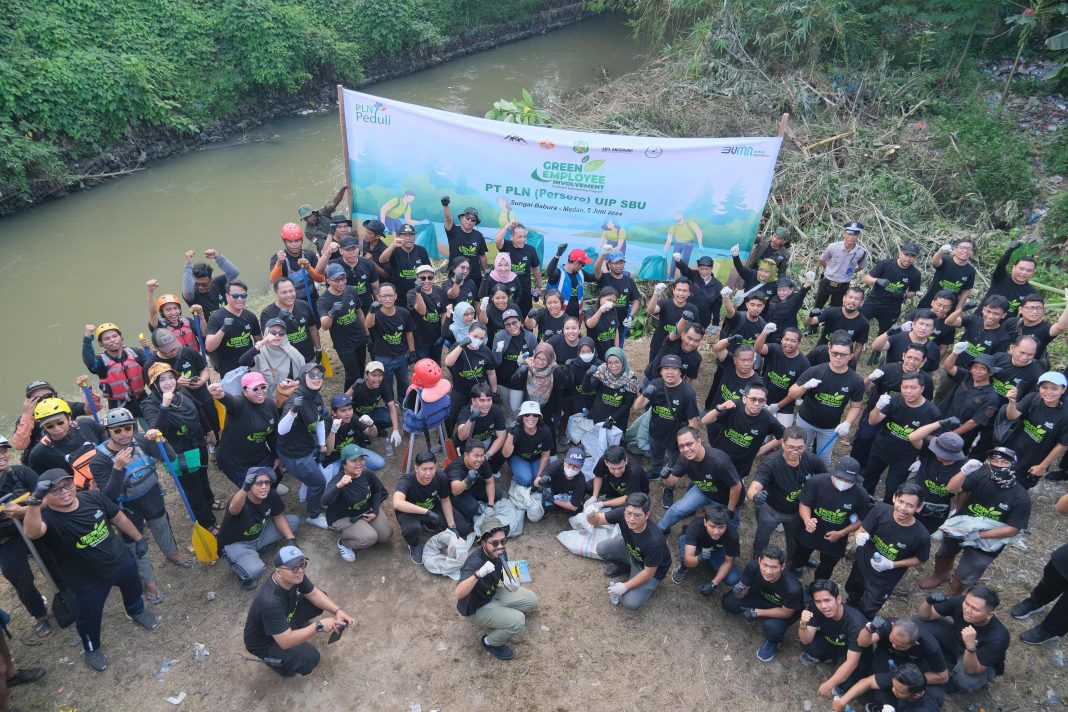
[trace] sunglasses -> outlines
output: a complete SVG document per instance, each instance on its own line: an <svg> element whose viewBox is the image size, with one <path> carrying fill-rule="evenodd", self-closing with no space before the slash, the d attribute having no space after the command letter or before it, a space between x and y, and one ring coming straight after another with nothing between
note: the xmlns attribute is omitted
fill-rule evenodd
<svg viewBox="0 0 1068 712"><path fill-rule="evenodd" d="M248 298L248 293L232 293L228 295L235 300L244 300Z"/></svg>
<svg viewBox="0 0 1068 712"><path fill-rule="evenodd" d="M292 572L297 572L305 570L309 562L305 561L295 566L291 566L281 567L286 569Z"/></svg>
<svg viewBox="0 0 1068 712"><path fill-rule="evenodd" d="M828 354L832 357L846 358L851 356L851 352L831 352Z"/></svg>
<svg viewBox="0 0 1068 712"><path fill-rule="evenodd" d="M502 539L490 540L486 542L493 548L504 548L506 545L506 538L500 538Z"/></svg>
<svg viewBox="0 0 1068 712"><path fill-rule="evenodd" d="M271 330L268 332L270 336L281 337L286 336L286 332L284 331L275 330Z"/></svg>
<svg viewBox="0 0 1068 712"><path fill-rule="evenodd" d="M123 424L125 425L111 426L107 429L110 431L120 433L130 432L134 430L134 426L131 424Z"/></svg>
<svg viewBox="0 0 1068 712"><path fill-rule="evenodd" d="M273 482L269 479L263 479L261 480L257 480L253 483L255 487L256 486L270 486Z"/></svg>
<svg viewBox="0 0 1068 712"><path fill-rule="evenodd" d="M307 374L310 379L320 380L324 378L324 372L317 370L313 370Z"/></svg>
<svg viewBox="0 0 1068 712"><path fill-rule="evenodd" d="M432 276L422 276L418 277L419 281L433 281L434 277Z"/></svg>
<svg viewBox="0 0 1068 712"><path fill-rule="evenodd" d="M246 391L257 392L268 390L266 385L260 385L250 388L245 388Z"/></svg>

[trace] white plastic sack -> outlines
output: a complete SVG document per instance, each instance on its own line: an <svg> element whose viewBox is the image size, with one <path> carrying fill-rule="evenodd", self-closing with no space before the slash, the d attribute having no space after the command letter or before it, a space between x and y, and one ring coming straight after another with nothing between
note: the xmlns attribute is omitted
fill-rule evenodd
<svg viewBox="0 0 1068 712"><path fill-rule="evenodd" d="M994 539L979 538L978 533L986 530L1003 527L1004 523L984 517L971 515L955 515L942 524L932 537L933 541L940 542L946 534L959 540L962 547L973 548L992 553L997 552L1009 544L1023 538L1023 531L1013 536Z"/></svg>
<svg viewBox="0 0 1068 712"><path fill-rule="evenodd" d="M602 525L594 526L589 523L584 512L578 512L568 520L573 529L560 532L556 537L561 544L572 553L588 558L600 559L596 552L597 544L620 535L619 525Z"/></svg>
<svg viewBox="0 0 1068 712"><path fill-rule="evenodd" d="M473 533L468 535L467 539L461 539L448 529L433 536L424 544L423 553L423 565L430 573L446 576L458 582L463 563L469 554L477 536Z"/></svg>
<svg viewBox="0 0 1068 712"><path fill-rule="evenodd" d="M569 418L566 428L566 433L569 443L578 445L585 434L594 428L594 423L590 418L576 413Z"/></svg>
<svg viewBox="0 0 1068 712"><path fill-rule="evenodd" d="M497 500L494 506L494 516L510 527L507 538L513 538L523 533L526 516L526 511L518 507L508 498ZM485 517L485 512L481 512L475 518L473 524L476 534L480 530L481 524Z"/></svg>
<svg viewBox="0 0 1068 712"><path fill-rule="evenodd" d="M526 487L518 485L513 481L510 486L508 499L519 509L524 510L528 519L533 522L538 522L545 516L544 507L541 499L532 495L530 487Z"/></svg>
<svg viewBox="0 0 1068 712"><path fill-rule="evenodd" d="M596 425L582 436L580 443L587 455L583 465L582 471L588 483L593 479L595 466L609 446L617 445L622 441L623 431L614 426L607 428Z"/></svg>

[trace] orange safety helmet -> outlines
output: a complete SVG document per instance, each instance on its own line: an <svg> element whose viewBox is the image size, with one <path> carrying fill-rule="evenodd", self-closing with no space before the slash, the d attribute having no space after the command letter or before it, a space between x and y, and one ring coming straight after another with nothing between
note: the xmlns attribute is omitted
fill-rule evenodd
<svg viewBox="0 0 1068 712"><path fill-rule="evenodd" d="M415 364L411 381L414 386L422 388L429 388L434 386L441 380L442 374L441 367L432 359L426 358L420 360Z"/></svg>
<svg viewBox="0 0 1068 712"><path fill-rule="evenodd" d="M304 236L302 228L295 223L287 223L282 227L281 236L283 240L302 240Z"/></svg>
<svg viewBox="0 0 1068 712"><path fill-rule="evenodd" d="M161 311L164 305L169 304L177 304L181 309L181 303L176 295L172 294L164 294L157 299L156 304L157 311Z"/></svg>

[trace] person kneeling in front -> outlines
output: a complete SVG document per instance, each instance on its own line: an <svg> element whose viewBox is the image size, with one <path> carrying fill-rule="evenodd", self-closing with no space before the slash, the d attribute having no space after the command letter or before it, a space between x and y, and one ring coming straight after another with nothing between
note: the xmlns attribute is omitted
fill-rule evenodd
<svg viewBox="0 0 1068 712"><path fill-rule="evenodd" d="M627 609L636 610L642 606L668 573L672 562L671 554L663 533L649 515L650 501L648 495L639 492L628 495L622 508L614 508L607 513L592 509L598 502L587 505L587 519L592 525L621 524L621 534L598 544L596 550L597 556L608 562L604 569L604 574L610 578L627 574L628 580L610 584L608 590L613 603L621 602Z"/></svg>
<svg viewBox="0 0 1068 712"><path fill-rule="evenodd" d="M308 559L297 546L283 546L275 557L275 570L258 592L249 609L244 630L244 642L246 649L282 676L309 675L320 662L320 653L309 641L318 634L343 632L347 628L355 625L356 621L335 603L306 576ZM325 611L330 611L332 617L311 621Z"/></svg>
<svg viewBox="0 0 1068 712"><path fill-rule="evenodd" d="M526 615L538 607L538 597L533 592L522 587L507 568L506 543L510 528L495 517L487 515L480 527L479 548L471 552L463 565L455 591L458 612L480 626L491 628L490 632L481 638L482 647L501 660L514 659L514 651L506 642L526 628Z"/></svg>
<svg viewBox="0 0 1068 712"><path fill-rule="evenodd" d="M794 574L785 568L786 556L782 549L771 544L760 555L759 559L750 561L743 572L740 581L723 596L722 605L726 613L741 614L746 621L760 620L764 639L757 653L757 658L763 662L772 662L788 628L799 619L804 603L803 589Z"/></svg>
<svg viewBox="0 0 1068 712"><path fill-rule="evenodd" d="M275 481L275 471L268 467L253 467L248 470L241 489L233 495L227 507L217 540L220 551L239 579L244 590L255 590L266 567L260 556L259 552L280 541L284 541L285 545L296 545L295 533L300 523L298 516L284 514L285 505L275 489L270 488Z"/></svg>

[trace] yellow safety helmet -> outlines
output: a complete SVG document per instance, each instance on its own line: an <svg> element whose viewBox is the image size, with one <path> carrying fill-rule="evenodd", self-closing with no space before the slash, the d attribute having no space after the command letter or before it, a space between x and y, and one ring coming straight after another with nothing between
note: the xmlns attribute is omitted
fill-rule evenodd
<svg viewBox="0 0 1068 712"><path fill-rule="evenodd" d="M118 325L108 322L109 323L104 323L98 326L95 331L95 339L99 342L102 335L104 333L111 330L115 330L121 335L121 331Z"/></svg>
<svg viewBox="0 0 1068 712"><path fill-rule="evenodd" d="M34 418L35 422L39 423L54 416L66 414L69 418L72 414L71 408L65 400L57 397L42 399L36 406L34 410Z"/></svg>

